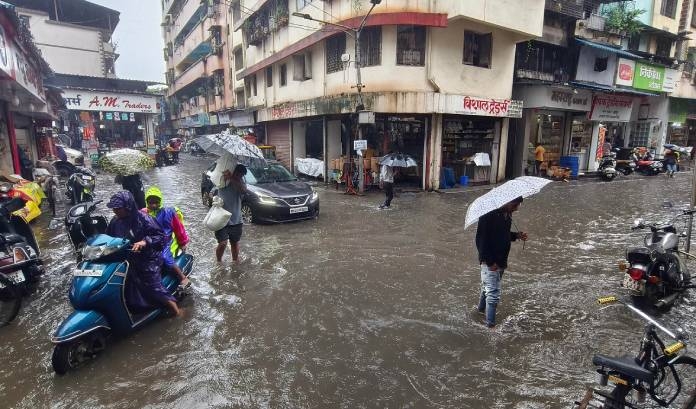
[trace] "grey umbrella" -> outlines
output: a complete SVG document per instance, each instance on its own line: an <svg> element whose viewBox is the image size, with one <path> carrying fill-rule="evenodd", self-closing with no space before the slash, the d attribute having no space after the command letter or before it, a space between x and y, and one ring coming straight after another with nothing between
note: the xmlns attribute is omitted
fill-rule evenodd
<svg viewBox="0 0 696 409"><path fill-rule="evenodd" d="M242 164L248 167L263 167L267 164L262 152L257 146L236 135L232 135L227 131L223 131L222 133L205 135L199 137L194 140L205 152L216 154L221 157L230 156L237 163Z"/></svg>
<svg viewBox="0 0 696 409"><path fill-rule="evenodd" d="M400 153L392 153L386 155L382 157L380 161L380 165L384 165L394 167L417 167L417 162L413 158L406 154Z"/></svg>

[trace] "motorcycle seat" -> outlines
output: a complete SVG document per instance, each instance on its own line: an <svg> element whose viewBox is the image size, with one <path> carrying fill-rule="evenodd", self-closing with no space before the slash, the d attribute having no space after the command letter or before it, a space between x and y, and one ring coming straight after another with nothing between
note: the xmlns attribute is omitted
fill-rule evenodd
<svg viewBox="0 0 696 409"><path fill-rule="evenodd" d="M618 358L601 355L595 355L593 358L593 364L597 366L603 366L617 371L632 378L648 383L652 383L655 375L650 371L635 363L635 358L628 356Z"/></svg>

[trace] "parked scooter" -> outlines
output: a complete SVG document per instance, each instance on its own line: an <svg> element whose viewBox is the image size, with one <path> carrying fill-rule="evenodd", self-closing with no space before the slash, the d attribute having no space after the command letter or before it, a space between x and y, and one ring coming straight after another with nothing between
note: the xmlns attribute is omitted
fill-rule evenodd
<svg viewBox="0 0 696 409"><path fill-rule="evenodd" d="M641 158L638 158L636 165L637 165L636 170L639 173L649 176L653 176L658 174L664 171L664 163L660 160L655 160L649 152Z"/></svg>
<svg viewBox="0 0 696 409"><path fill-rule="evenodd" d="M635 220L632 230L650 229L650 233L644 237L644 246L627 249L626 257L628 263L621 286L630 292L635 304L660 309L666 309L672 306L680 294L691 287L691 276L687 269L685 261L680 257L679 242L679 236L674 225L676 218L666 225L648 224L642 219ZM694 214L696 210L687 210L677 217Z"/></svg>
<svg viewBox="0 0 696 409"><path fill-rule="evenodd" d="M90 202L93 200L93 196L96 183L96 175L90 169L83 167L76 167L75 173L71 174L66 183L67 190L66 194L72 205L84 202Z"/></svg>
<svg viewBox="0 0 696 409"><path fill-rule="evenodd" d="M105 216L93 214L97 207L102 201L88 202L78 204L70 208L65 217L65 227L68 233L69 238L73 246L77 260L81 262L82 250L88 238L98 234L105 234L108 225L108 221Z"/></svg>
<svg viewBox="0 0 696 409"><path fill-rule="evenodd" d="M11 285L17 289L19 295L28 293L32 286L44 272L38 244L31 228L22 217L13 215L12 213L25 207L25 201L19 197L15 197L0 204L0 278L0 293L4 297L8 295L6 291L1 291ZM0 327L10 321L16 316L19 306L19 302L17 302L13 312L6 316L4 310L0 322Z"/></svg>
<svg viewBox="0 0 696 409"><path fill-rule="evenodd" d="M633 150L626 159L619 159L618 155L620 151L620 147L613 150L617 154L616 165L616 170L625 176L629 175L636 171L638 157Z"/></svg>
<svg viewBox="0 0 696 409"><path fill-rule="evenodd" d="M611 151L608 155L604 155L599 163L598 172L603 180L607 181L611 181L615 178L617 174L616 165L616 154Z"/></svg>
<svg viewBox="0 0 696 409"><path fill-rule="evenodd" d="M84 259L73 272L73 279L69 294L70 301L75 310L71 315L64 320L51 337L51 341L55 345L52 356L52 365L55 372L61 375L77 367L84 362L94 357L106 347L108 338L112 335L123 336L134 332L164 313L166 309L160 308L148 311L137 311L130 307L124 293L124 288L129 272L129 264L126 260L132 246L129 240L101 234L88 239L82 253ZM162 280L164 287L178 299L186 295L178 290L179 281L173 272L164 273ZM174 259L187 277L191 273L193 261L193 255L182 254Z"/></svg>

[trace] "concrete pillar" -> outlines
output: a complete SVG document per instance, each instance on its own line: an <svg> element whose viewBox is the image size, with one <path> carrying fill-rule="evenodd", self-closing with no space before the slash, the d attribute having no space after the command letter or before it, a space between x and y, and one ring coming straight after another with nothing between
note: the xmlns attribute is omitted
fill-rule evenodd
<svg viewBox="0 0 696 409"><path fill-rule="evenodd" d="M498 150L495 149L495 142L494 144L493 155L497 157L497 162L492 160L492 165L497 165L497 168L495 172L495 183L505 180L505 172L507 157L507 150L509 126L510 118L504 118L496 125L498 145Z"/></svg>
<svg viewBox="0 0 696 409"><path fill-rule="evenodd" d="M439 190L440 181L442 153L442 142L443 120L442 114L433 114L432 116L430 146L431 158L429 166L430 166L430 188L433 190Z"/></svg>

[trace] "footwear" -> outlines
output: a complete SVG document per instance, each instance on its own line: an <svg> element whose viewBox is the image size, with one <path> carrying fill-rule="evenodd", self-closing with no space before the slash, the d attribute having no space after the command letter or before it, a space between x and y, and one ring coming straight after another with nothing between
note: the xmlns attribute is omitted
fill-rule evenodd
<svg viewBox="0 0 696 409"><path fill-rule="evenodd" d="M388 207L389 206L387 206L383 204L379 206L379 209L384 209Z"/></svg>
<svg viewBox="0 0 696 409"><path fill-rule="evenodd" d="M177 288L177 290L182 291L184 291L190 288L192 284L189 280L185 285L179 285Z"/></svg>

